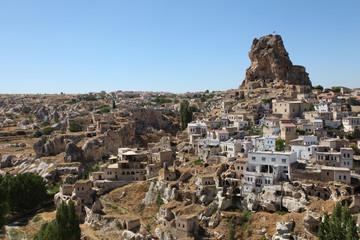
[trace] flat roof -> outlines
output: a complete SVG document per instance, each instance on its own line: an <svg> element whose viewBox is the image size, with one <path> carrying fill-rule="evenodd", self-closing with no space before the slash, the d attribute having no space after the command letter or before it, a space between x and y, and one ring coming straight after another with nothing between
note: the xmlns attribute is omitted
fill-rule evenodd
<svg viewBox="0 0 360 240"><path fill-rule="evenodd" d="M342 171L346 171L350 172L350 169L342 167L334 167L328 166L324 166L320 168L323 170L331 170Z"/></svg>

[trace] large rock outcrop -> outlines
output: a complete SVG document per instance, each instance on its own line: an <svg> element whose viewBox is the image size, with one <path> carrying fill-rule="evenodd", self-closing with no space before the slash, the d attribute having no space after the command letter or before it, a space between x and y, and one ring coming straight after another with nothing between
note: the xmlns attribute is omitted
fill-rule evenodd
<svg viewBox="0 0 360 240"><path fill-rule="evenodd" d="M312 85L308 75L303 66L299 66L293 65L285 48L282 39L280 35L268 35L254 40L249 53L249 57L251 61L251 66L246 71L245 79L239 89L253 89L263 87L281 87L286 85L284 84L299 85Z"/></svg>

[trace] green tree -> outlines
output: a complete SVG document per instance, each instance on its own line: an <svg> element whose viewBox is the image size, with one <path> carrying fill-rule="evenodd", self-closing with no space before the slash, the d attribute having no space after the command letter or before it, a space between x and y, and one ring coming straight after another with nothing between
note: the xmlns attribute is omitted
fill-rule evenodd
<svg viewBox="0 0 360 240"><path fill-rule="evenodd" d="M47 225L44 231L42 238L38 238L40 239L47 240L60 240L62 239L60 235L59 228L58 224L56 220L55 220L53 221L52 221L48 224Z"/></svg>
<svg viewBox="0 0 360 240"><path fill-rule="evenodd" d="M313 105L311 102L309 109L311 111L315 111L314 103Z"/></svg>
<svg viewBox="0 0 360 240"><path fill-rule="evenodd" d="M53 127L46 127L42 129L43 134L46 135L50 135L53 131L57 130Z"/></svg>
<svg viewBox="0 0 360 240"><path fill-rule="evenodd" d="M331 219L326 211L324 214L324 218L323 222L320 222L318 236L319 240L340 240L344 239L351 240L359 239L358 230L356 224L356 220L352 217L347 203L343 206L341 206L340 202L337 202L333 208L333 212L331 217Z"/></svg>
<svg viewBox="0 0 360 240"><path fill-rule="evenodd" d="M114 99L112 103L112 108L115 109L116 108L116 104Z"/></svg>
<svg viewBox="0 0 360 240"><path fill-rule="evenodd" d="M68 229L69 233L68 235L70 240L76 240L81 238L81 230L79 226L79 220L77 215L75 211L75 207L73 202L70 200L68 204Z"/></svg>
<svg viewBox="0 0 360 240"><path fill-rule="evenodd" d="M79 132L83 129L82 128L81 124L75 121L69 121L69 131L72 132Z"/></svg>
<svg viewBox="0 0 360 240"><path fill-rule="evenodd" d="M38 206L47 199L47 194L46 190L45 183L42 178L38 175L34 175L26 173L24 174L19 174L15 176L6 175L3 179L0 184L0 203L8 202L11 211L16 211L20 212L24 210L28 210L33 209Z"/></svg>
<svg viewBox="0 0 360 240"><path fill-rule="evenodd" d="M324 89L323 86L319 85L315 86L314 89L324 90L322 89Z"/></svg>
<svg viewBox="0 0 360 240"><path fill-rule="evenodd" d="M275 146L275 151L282 151L284 150L286 141L281 139L277 140L276 139Z"/></svg>
<svg viewBox="0 0 360 240"><path fill-rule="evenodd" d="M339 87L335 87L335 86L330 89L335 93L339 93L341 90L341 88Z"/></svg>
<svg viewBox="0 0 360 240"><path fill-rule="evenodd" d="M302 129L297 128L296 131L297 133L301 135L305 135L306 133L306 131Z"/></svg>
<svg viewBox="0 0 360 240"><path fill-rule="evenodd" d="M79 220L76 214L75 210L74 203L70 200L68 204L64 202L61 203L56 212L56 219L55 219L49 223L44 223L38 233L35 233L34 240L79 240L81 237L81 230L79 226Z"/></svg>
<svg viewBox="0 0 360 240"><path fill-rule="evenodd" d="M7 222L7 215L9 212L10 208L7 202L4 202L0 203L0 231Z"/></svg>
<svg viewBox="0 0 360 240"><path fill-rule="evenodd" d="M189 107L189 102L185 100L186 101L181 102L180 107L180 117L181 127L183 130L186 129L188 123L192 121L192 114L194 109Z"/></svg>
<svg viewBox="0 0 360 240"><path fill-rule="evenodd" d="M40 137L44 134L38 129L33 133L33 137L36 138Z"/></svg>

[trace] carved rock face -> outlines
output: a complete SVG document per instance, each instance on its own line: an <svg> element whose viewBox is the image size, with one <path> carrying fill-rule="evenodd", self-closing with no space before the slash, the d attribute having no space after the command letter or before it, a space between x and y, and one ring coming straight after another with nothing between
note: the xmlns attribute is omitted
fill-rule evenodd
<svg viewBox="0 0 360 240"><path fill-rule="evenodd" d="M270 87L270 85L275 84L278 86L284 86L285 84L302 85L311 85L311 82L303 66L299 66L293 65L289 58L289 56L284 46L280 35L268 35L254 40L249 53L249 57L251 60L251 66L246 71L245 79L239 88L244 89L253 89L261 87Z"/></svg>

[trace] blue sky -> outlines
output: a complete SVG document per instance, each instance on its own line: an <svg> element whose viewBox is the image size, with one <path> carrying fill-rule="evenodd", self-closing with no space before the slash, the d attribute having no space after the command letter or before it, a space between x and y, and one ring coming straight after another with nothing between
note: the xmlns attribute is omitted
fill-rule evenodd
<svg viewBox="0 0 360 240"><path fill-rule="evenodd" d="M291 1L189 0L118 0L114 1L76 0L32 1L1 0L0 8L0 93L81 93L104 90L109 92L119 90L163 91L176 92L225 90L238 87L244 79L246 69L251 65L248 55L253 39L275 32L281 35L293 64L305 66L313 85L360 87L360 13L360 1Z"/></svg>

